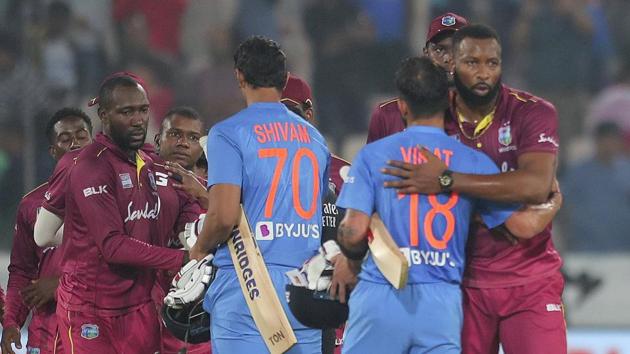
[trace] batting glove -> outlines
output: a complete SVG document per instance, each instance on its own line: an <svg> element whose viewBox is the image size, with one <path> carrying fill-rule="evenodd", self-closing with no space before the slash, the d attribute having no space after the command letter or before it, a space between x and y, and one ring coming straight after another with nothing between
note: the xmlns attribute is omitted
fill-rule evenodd
<svg viewBox="0 0 630 354"><path fill-rule="evenodd" d="M214 254L210 254L200 261L194 260L189 261L177 274L172 281L172 287L167 295L164 299L164 303L168 306L174 308L181 308L185 305L198 300L204 295L206 286L210 283L213 269L211 262L214 258Z"/></svg>
<svg viewBox="0 0 630 354"><path fill-rule="evenodd" d="M178 237L185 250L189 250L193 247L202 228L205 220L206 214L200 214L199 218L192 222L186 224L184 231L179 233Z"/></svg>

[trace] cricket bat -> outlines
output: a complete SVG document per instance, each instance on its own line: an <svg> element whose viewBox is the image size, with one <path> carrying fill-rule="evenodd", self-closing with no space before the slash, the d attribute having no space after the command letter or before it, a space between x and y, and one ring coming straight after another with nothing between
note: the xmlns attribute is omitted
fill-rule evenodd
<svg viewBox="0 0 630 354"><path fill-rule="evenodd" d="M245 300L255 323L267 347L272 354L280 354L289 350L298 341L295 335L278 297L268 272L266 265L254 238L243 208L241 204L241 215L238 228L239 232L233 232L228 241L230 253ZM208 160L209 158L206 147L207 137L200 138L200 143Z"/></svg>
<svg viewBox="0 0 630 354"><path fill-rule="evenodd" d="M406 258L402 253L385 226L379 215L375 213L371 216L370 227L371 237L368 238L368 244L373 258L378 268L387 280L397 289L403 288L407 282L409 266Z"/></svg>

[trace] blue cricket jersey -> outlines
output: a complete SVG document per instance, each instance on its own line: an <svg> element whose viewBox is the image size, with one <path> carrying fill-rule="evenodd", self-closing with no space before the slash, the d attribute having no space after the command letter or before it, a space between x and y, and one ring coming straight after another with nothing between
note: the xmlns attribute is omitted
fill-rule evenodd
<svg viewBox="0 0 630 354"><path fill-rule="evenodd" d="M446 193L435 195L398 195L395 189L387 189L382 186L385 180L394 178L380 172L388 160L401 160L415 164L422 163L423 159L418 146L423 146L437 155L455 172L478 174L492 174L500 172L495 164L484 154L468 147L448 136L440 128L421 126L411 126L404 131L369 144L360 151L355 159L337 202L338 206L357 210L369 215L378 212L388 230L409 261L409 283L430 283L439 282L460 283L465 265L465 249L471 216L475 212L479 213L490 229L501 224L516 210L514 206L490 202L455 193ZM360 279L383 283L388 282L380 272L370 255L363 265Z"/></svg>
<svg viewBox="0 0 630 354"><path fill-rule="evenodd" d="M209 131L207 144L208 158L208 186L219 184L232 184L241 187L244 210L265 261L269 265L300 267L304 261L313 256L319 247L322 230L322 197L327 187L327 171L329 152L324 138L313 126L287 109L282 103L255 103L230 118L217 124ZM227 245L222 244L217 251L214 263L217 267L233 266Z"/></svg>

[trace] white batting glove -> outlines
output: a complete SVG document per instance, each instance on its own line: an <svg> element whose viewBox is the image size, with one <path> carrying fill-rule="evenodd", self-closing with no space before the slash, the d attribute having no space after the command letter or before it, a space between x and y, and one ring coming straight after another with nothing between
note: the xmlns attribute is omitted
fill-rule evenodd
<svg viewBox="0 0 630 354"><path fill-rule="evenodd" d="M189 261L177 274L172 281L172 287L167 295L164 299L164 303L169 307L180 308L187 304L198 300L204 295L206 287L210 282L213 267L211 263L215 255L210 254L200 261L194 260Z"/></svg>
<svg viewBox="0 0 630 354"><path fill-rule="evenodd" d="M333 269L331 261L334 257L340 253L339 247L335 241L329 240L322 245L319 249L319 253L307 261L303 266L301 272L305 274L308 281L308 289L319 291L327 290L330 286L332 278L330 274L325 274L325 271Z"/></svg>
<svg viewBox="0 0 630 354"><path fill-rule="evenodd" d="M179 233L178 237L185 250L190 250L194 245L203 226L205 220L206 214L200 214L198 219L192 222L186 224L184 231Z"/></svg>

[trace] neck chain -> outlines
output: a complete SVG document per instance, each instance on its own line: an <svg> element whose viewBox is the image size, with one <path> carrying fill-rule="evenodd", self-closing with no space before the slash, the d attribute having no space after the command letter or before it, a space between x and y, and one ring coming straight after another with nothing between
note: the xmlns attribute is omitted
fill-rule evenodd
<svg viewBox="0 0 630 354"><path fill-rule="evenodd" d="M467 134L463 126L464 117L456 109L457 120L460 130L465 137L470 140L476 140L480 138L488 129L492 125L496 109L496 105L495 107L490 113L483 117L475 127L473 134L470 136ZM477 148L481 148L483 146L481 142L477 140L476 144Z"/></svg>

